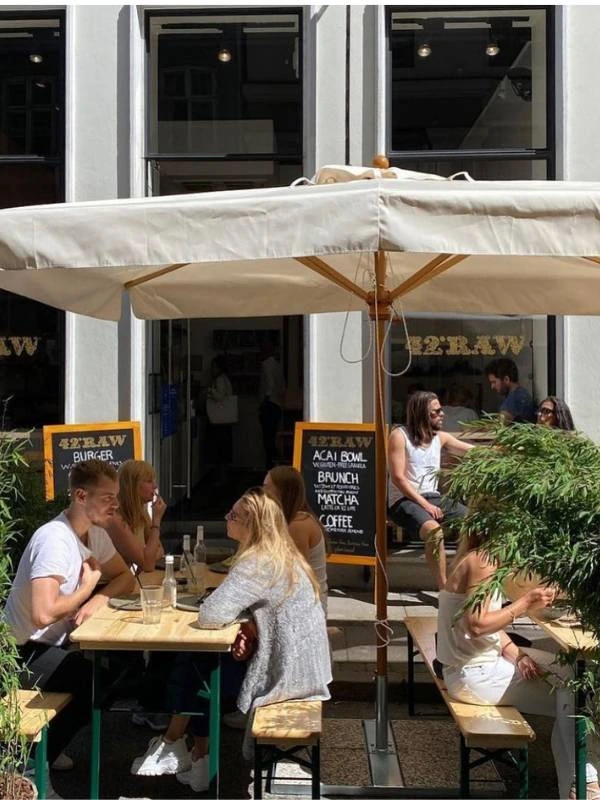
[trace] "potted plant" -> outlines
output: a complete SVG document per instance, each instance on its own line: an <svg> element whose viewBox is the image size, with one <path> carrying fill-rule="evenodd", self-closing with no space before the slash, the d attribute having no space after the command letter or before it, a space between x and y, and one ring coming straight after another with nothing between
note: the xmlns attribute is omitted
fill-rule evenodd
<svg viewBox="0 0 600 800"><path fill-rule="evenodd" d="M451 496L464 498L471 510L461 525L461 535L483 534L483 548L500 566L491 579L472 596L469 604L476 607L493 592L500 591L506 578L512 574L537 575L542 582L555 585L565 599L564 603L576 611L585 630L592 632L600 642L600 468L600 449L585 436L539 425L520 424L506 425L498 418L487 418L466 426L471 429L490 431L494 445L474 448L447 475L447 491ZM600 651L586 651L586 670L568 683L571 689L584 691L588 696L588 725L596 727L600 719L600 693L595 694L600 678ZM561 655L561 660L575 663L578 652Z"/></svg>
<svg viewBox="0 0 600 800"><path fill-rule="evenodd" d="M20 734L20 714L16 696L19 684L20 663L16 644L9 626L0 617L0 798L27 800L38 796L35 785L23 775L29 753L30 745ZM27 465L22 454L28 440L14 438L8 433L0 433L0 606L4 605L11 585L13 573L10 552L11 544L18 532L18 521L14 514L14 508L20 497L20 472Z"/></svg>

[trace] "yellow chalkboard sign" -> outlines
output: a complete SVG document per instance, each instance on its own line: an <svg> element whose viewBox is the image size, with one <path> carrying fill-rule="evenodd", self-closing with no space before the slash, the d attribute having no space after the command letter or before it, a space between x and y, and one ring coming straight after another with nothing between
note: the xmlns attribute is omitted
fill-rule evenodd
<svg viewBox="0 0 600 800"><path fill-rule="evenodd" d="M121 421L110 423L80 424L43 426L43 433L45 469L45 487L46 499L50 500L60 493L68 490L68 478L70 470L74 465L92 459L104 460L117 468L128 459L138 459L142 457L140 423L135 421Z"/></svg>
<svg viewBox="0 0 600 800"><path fill-rule="evenodd" d="M307 501L328 533L333 551L327 559L331 563L375 565L375 426L371 424L345 424L296 422L294 445L294 465L302 474L306 485Z"/></svg>

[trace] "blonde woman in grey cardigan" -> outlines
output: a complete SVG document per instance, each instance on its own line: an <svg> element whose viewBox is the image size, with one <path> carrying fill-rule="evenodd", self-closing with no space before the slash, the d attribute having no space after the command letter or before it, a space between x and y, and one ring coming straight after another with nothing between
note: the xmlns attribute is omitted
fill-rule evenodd
<svg viewBox="0 0 600 800"><path fill-rule="evenodd" d="M246 714L257 707L292 699L327 700L330 696L328 685L332 679L325 615L319 597L319 585L312 570L291 539L281 506L260 487L245 492L226 516L228 536L240 543L235 561L226 579L201 606L198 619L200 624L207 627L220 626L235 620L242 612L250 612L255 624L257 639L237 703L240 710ZM239 655L243 658L254 645L249 638L241 643ZM252 755L251 741L247 735L244 744L244 755L249 759Z"/></svg>

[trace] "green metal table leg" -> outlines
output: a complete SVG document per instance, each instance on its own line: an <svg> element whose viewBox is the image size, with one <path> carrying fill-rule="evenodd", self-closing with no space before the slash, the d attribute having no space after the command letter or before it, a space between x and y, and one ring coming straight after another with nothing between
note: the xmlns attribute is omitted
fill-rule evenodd
<svg viewBox="0 0 600 800"><path fill-rule="evenodd" d="M48 728L47 725L42 729L40 741L37 743L35 751L35 782L38 792L38 796L39 800L45 800L47 793L47 738Z"/></svg>
<svg viewBox="0 0 600 800"><path fill-rule="evenodd" d="M92 731L92 737L90 759L90 799L95 800L99 799L100 761L101 723L101 651L94 651L93 656L92 691L92 717L91 721Z"/></svg>
<svg viewBox="0 0 600 800"><path fill-rule="evenodd" d="M209 733L209 796L212 798L218 798L219 794L219 774L220 752L220 677L221 657L218 653L216 656L216 663L211 671L210 680Z"/></svg>
<svg viewBox="0 0 600 800"><path fill-rule="evenodd" d="M585 705L585 696L582 691L578 691L576 700L575 739L576 775L576 797L580 800L585 800L587 795L586 782L586 770L587 754L586 731L585 719L581 716ZM577 677L581 680L585 667L585 661L580 658L577 662Z"/></svg>
<svg viewBox="0 0 600 800"><path fill-rule="evenodd" d="M460 798L470 798L470 760L469 749L466 745L465 740L461 733L460 740Z"/></svg>
<svg viewBox="0 0 600 800"><path fill-rule="evenodd" d="M519 792L519 796L520 800L525 800L528 796L529 789L528 782L528 748L521 748L518 753Z"/></svg>

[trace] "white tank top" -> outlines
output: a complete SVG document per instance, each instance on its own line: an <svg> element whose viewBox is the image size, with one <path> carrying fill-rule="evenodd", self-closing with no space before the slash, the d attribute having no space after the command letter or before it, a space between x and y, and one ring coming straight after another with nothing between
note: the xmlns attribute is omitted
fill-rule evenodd
<svg viewBox="0 0 600 800"><path fill-rule="evenodd" d="M467 594L460 594L441 590L439 596L437 645L437 657L441 663L448 667L458 667L496 661L501 656L502 647L499 633L484 635L475 638L469 634L461 610L467 598ZM501 598L497 594L492 597L489 607L490 612L501 609Z"/></svg>
<svg viewBox="0 0 600 800"><path fill-rule="evenodd" d="M326 567L326 553L324 537L322 535L320 540L313 548L309 549L307 559L308 563L314 572L319 584L321 603L326 615L327 611L327 605L328 587Z"/></svg>
<svg viewBox="0 0 600 800"><path fill-rule="evenodd" d="M402 426L398 428L402 433L405 441L405 454L406 458L405 465L406 477L413 488L421 494L439 494L437 472L440 468L441 454L441 442L439 436L435 435L428 446L414 446L405 428ZM398 487L388 477L388 507L392 506L404 496Z"/></svg>

